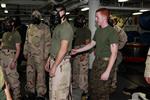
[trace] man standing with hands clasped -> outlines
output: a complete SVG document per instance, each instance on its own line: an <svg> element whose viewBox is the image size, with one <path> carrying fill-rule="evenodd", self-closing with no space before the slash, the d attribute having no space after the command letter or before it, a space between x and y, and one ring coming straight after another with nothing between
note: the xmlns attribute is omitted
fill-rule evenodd
<svg viewBox="0 0 150 100"><path fill-rule="evenodd" d="M52 19L54 20L54 24L57 24L53 32L52 41L52 43L50 51L50 55L48 59L47 63L45 66L46 71L48 71L50 75L49 82L49 99L52 100L69 100L69 94L71 78L71 68L69 52L71 51L72 45L73 35L73 31L71 26L66 19L66 10L64 6L62 5L56 5L54 8L54 9L53 13L56 19ZM50 69L49 67L50 64Z"/></svg>
<svg viewBox="0 0 150 100"><path fill-rule="evenodd" d="M108 23L108 19L110 15L110 11L108 9L104 8L99 8L101 9L96 10L96 20L98 27L95 33L94 39L88 44L85 47L77 49L73 49L72 52L73 55L81 52L86 51L96 46L96 52L95 50L96 56L95 60L93 64L93 68L91 72L91 79L89 79L89 90L90 100L109 100L109 96L111 92L112 87L111 86L113 79L115 71L114 70L115 61L117 56L118 48L118 37L117 33L114 28L109 25Z"/></svg>

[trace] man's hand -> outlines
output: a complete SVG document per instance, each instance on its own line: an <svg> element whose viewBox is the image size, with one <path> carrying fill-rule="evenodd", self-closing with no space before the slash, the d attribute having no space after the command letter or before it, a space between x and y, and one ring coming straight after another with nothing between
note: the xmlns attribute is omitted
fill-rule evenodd
<svg viewBox="0 0 150 100"><path fill-rule="evenodd" d="M45 66L45 69L48 73L50 69L50 61L48 59Z"/></svg>
<svg viewBox="0 0 150 100"><path fill-rule="evenodd" d="M150 77L145 77L146 82L149 84L150 84Z"/></svg>
<svg viewBox="0 0 150 100"><path fill-rule="evenodd" d="M76 55L78 53L77 49L72 49L71 51L71 55Z"/></svg>
<svg viewBox="0 0 150 100"><path fill-rule="evenodd" d="M51 76L49 77L54 77L56 73L57 67L56 66L52 66L50 69L49 75Z"/></svg>
<svg viewBox="0 0 150 100"><path fill-rule="evenodd" d="M14 69L15 68L17 64L16 65L16 61L12 61L10 65L10 69Z"/></svg>
<svg viewBox="0 0 150 100"><path fill-rule="evenodd" d="M104 81L108 80L110 72L106 71L103 73L102 74L100 77L100 80L104 80Z"/></svg>

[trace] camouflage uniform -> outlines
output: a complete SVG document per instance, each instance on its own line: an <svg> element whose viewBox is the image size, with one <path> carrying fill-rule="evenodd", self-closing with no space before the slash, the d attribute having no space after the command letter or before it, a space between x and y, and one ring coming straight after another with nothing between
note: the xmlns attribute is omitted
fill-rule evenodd
<svg viewBox="0 0 150 100"><path fill-rule="evenodd" d="M78 89L78 88L85 92L86 94L88 91L88 74L89 58L89 53L87 52L83 52L85 53L81 53L77 55L74 57L73 58L72 74L73 74L72 76L73 80L72 80L73 82L72 83L73 89ZM85 27L82 28L77 28L77 30L75 32L74 45L76 46L73 48L80 48L85 46L86 43L87 45L86 41L88 40L89 43L91 39L91 33L89 29Z"/></svg>
<svg viewBox="0 0 150 100"><path fill-rule="evenodd" d="M71 25L66 21L65 21L62 23L57 25L54 30L53 32L52 43L50 51L50 56L51 62L50 60L51 67L52 65L55 61L55 59L59 51L61 45L61 41L63 40L67 40L69 44L68 45L67 52L65 56L61 62L57 67L56 71L55 76L51 78L50 76L49 81L49 99L52 100L68 100L70 99L71 79L71 68L69 52L71 51L72 45L73 35L73 31Z"/></svg>
<svg viewBox="0 0 150 100"><path fill-rule="evenodd" d="M27 91L33 93L37 92L37 95L40 96L44 96L47 90L46 86L45 75L45 70L44 68L46 59L47 59L50 48L51 35L48 26L42 23L41 23L38 25L34 24L30 24L27 30L26 39L24 47L24 55L27 55L27 73L26 71L27 78L27 82L26 87ZM39 12L33 12L33 15L38 17L41 16Z"/></svg>
<svg viewBox="0 0 150 100"><path fill-rule="evenodd" d="M73 58L73 67L72 65L73 71L73 76L72 74L73 79L73 83L72 84L73 88L79 88L85 92L87 93L88 89L87 91L88 87L88 68L89 62L88 64L89 60L88 57L89 59L89 53L83 53L85 54L80 54Z"/></svg>
<svg viewBox="0 0 150 100"><path fill-rule="evenodd" d="M1 66L0 67L0 96L1 100L6 100L6 98L3 87L4 87L4 77L3 72Z"/></svg>
<svg viewBox="0 0 150 100"><path fill-rule="evenodd" d="M13 99L16 100L20 100L21 95L20 92L20 83L18 79L19 79L19 75L17 71L17 64L15 65L13 69L10 66L11 63L15 57L16 53L15 47L16 43L21 43L21 38L18 32L8 32L4 33L2 40L3 46L1 52L1 65L4 72L4 75L5 79L10 86L11 89L13 94L11 95L13 95Z"/></svg>
<svg viewBox="0 0 150 100"><path fill-rule="evenodd" d="M114 28L117 32L119 37L119 42L118 49L121 50L125 45L127 41L127 36L123 29L122 30L119 26L115 25ZM116 71L113 84L111 84L115 87L113 88L116 88L117 78L117 72L119 64L122 62L123 56L122 58L122 54L119 50L118 52L116 61L115 65L116 63L116 67L115 71Z"/></svg>
<svg viewBox="0 0 150 100"><path fill-rule="evenodd" d="M92 40L96 41L96 47L95 52L96 58L95 58L91 72L91 75L89 81L89 90L90 100L109 100L109 95L114 91L114 87L112 85L115 73L115 63L112 67L108 80L102 80L100 79L101 75L105 72L107 67L108 67L109 59L111 55L110 45L114 43L118 44L117 43L119 42L119 38L116 31L111 26L107 26L107 27L100 29L102 28L97 28L96 33L95 31L94 39Z"/></svg>
<svg viewBox="0 0 150 100"><path fill-rule="evenodd" d="M113 83L113 79L115 74L115 67L114 65L109 76L109 79L106 81L100 80L100 75L105 71L108 64L109 59L102 58L100 57L96 57L93 63L93 66L91 72L91 76L92 76L89 81L90 86L89 91L90 97L91 99L89 100L109 100L109 94L113 92L114 92L114 87L109 84L112 84ZM96 88L96 92L95 90ZM97 93L98 91L98 95Z"/></svg>

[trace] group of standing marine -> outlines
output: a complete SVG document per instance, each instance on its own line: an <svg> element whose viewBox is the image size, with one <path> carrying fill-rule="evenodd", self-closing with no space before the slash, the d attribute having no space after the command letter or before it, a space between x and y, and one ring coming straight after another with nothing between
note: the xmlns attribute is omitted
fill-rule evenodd
<svg viewBox="0 0 150 100"><path fill-rule="evenodd" d="M32 12L32 24L29 25L27 30L23 53L27 61L26 71L27 79L25 90L29 93L36 94L36 100L44 100L47 89L45 77L45 69L49 74L49 100L81 100L81 98L75 99L72 95L76 90L80 92L80 96L83 93L88 93L90 97L90 100L109 100L109 96L114 88L113 82L116 81L116 71L115 62L117 57L119 42L120 41L118 33L122 31L117 31L111 26L109 24L108 19L109 21L110 11L105 8L101 8L96 11L96 22L98 26L94 37L91 41L91 33L89 29L85 27L86 20L83 15L78 16L75 20L74 26L78 29L74 32L71 26L68 22L66 18L66 8L62 5L58 5L54 7L54 13L57 17L57 21L55 21L56 26L53 31L52 38L51 37L51 33L48 26L41 22L41 14L37 11ZM21 38L19 34L15 29L14 21L11 19L6 22L7 28L8 31L4 33L2 38L0 63L2 70L4 74L4 78L8 85L12 96L12 100L21 100L20 85L19 79L19 75L16 68L17 64L17 60L20 52ZM95 46L95 58L91 72L89 80L88 78L88 66L89 50ZM72 66L70 60L72 54L73 57ZM124 45L126 41L126 38L125 40Z"/></svg>

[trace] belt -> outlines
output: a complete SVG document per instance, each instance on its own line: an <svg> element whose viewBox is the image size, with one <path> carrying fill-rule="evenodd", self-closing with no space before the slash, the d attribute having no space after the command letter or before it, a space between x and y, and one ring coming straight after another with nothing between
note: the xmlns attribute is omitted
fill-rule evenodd
<svg viewBox="0 0 150 100"><path fill-rule="evenodd" d="M67 56L64 56L63 60L64 58L64 60L69 59L72 57L69 55L65 55ZM55 57L50 55L50 58L55 61L57 59Z"/></svg>
<svg viewBox="0 0 150 100"><path fill-rule="evenodd" d="M97 59L107 61L109 61L109 57L97 57Z"/></svg>
<svg viewBox="0 0 150 100"><path fill-rule="evenodd" d="M16 54L16 50L6 49L2 49L2 52L9 53L11 53Z"/></svg>

